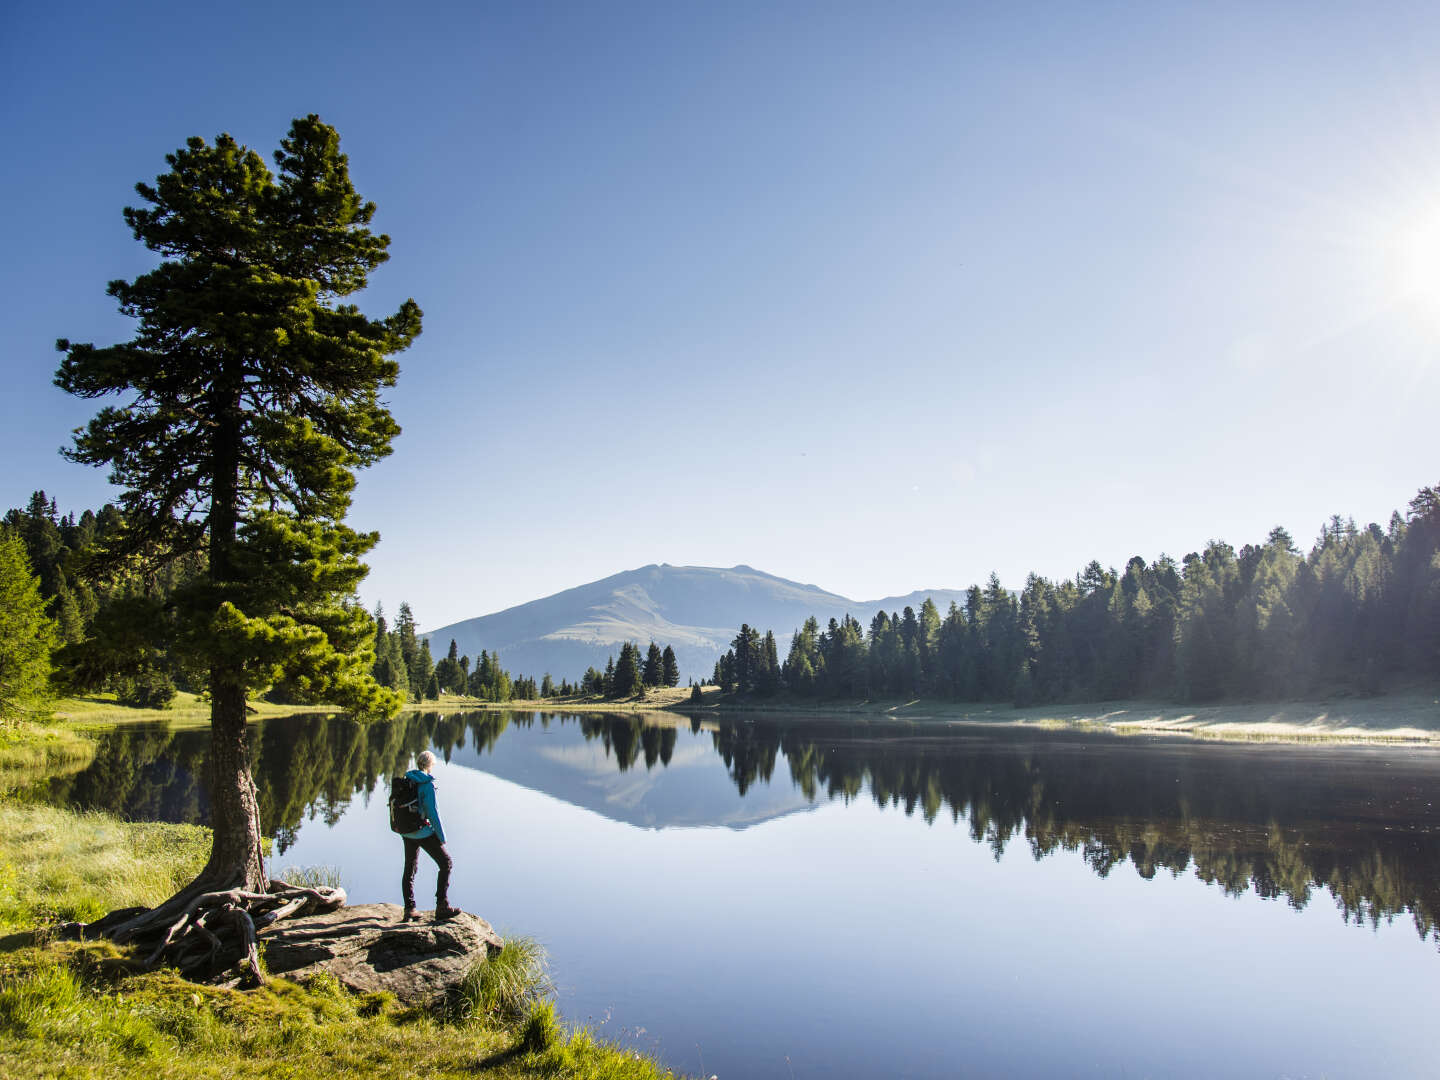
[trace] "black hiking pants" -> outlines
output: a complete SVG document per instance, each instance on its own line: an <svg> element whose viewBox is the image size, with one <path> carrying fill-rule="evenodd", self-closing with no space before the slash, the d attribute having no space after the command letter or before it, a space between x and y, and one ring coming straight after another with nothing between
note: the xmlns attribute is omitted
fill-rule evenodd
<svg viewBox="0 0 1440 1080"><path fill-rule="evenodd" d="M402 879L402 895L406 910L414 909L414 881L417 869L419 851L423 848L437 864L438 872L436 895L436 909L448 907L448 886L453 861L444 844L434 834L420 839L404 838L405 861Z"/></svg>

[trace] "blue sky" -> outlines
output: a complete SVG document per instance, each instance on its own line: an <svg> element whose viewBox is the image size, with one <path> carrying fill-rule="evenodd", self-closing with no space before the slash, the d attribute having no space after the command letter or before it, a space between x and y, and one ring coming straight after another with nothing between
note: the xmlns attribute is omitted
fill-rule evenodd
<svg viewBox="0 0 1440 1080"><path fill-rule="evenodd" d="M404 432L391 458L362 476L351 521L382 532L364 599L411 603L424 627L482 614L643 563L748 564L862 599L1035 572L1063 578L1089 562L1185 554L1215 536L1240 546L1283 524L1306 545L1332 512L1381 521L1439 475L1435 413L1440 303L1440 8L1418 5L561 4L350 5L126 5L10 6L0 18L0 192L12 212L0 273L9 329L0 358L0 506L20 505L38 487L77 511L109 497L102 472L65 463L56 451L96 407L52 388L55 337L108 343L130 336L103 287L151 265L119 215L188 135L227 132L269 155L293 117L315 111L339 129L356 182L394 244L360 303L377 314L415 296L427 319L390 401Z"/></svg>

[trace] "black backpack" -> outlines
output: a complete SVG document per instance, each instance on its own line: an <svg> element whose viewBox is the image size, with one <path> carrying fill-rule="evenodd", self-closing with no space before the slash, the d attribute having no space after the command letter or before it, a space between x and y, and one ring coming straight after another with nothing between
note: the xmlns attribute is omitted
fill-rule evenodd
<svg viewBox="0 0 1440 1080"><path fill-rule="evenodd" d="M429 823L421 811L419 797L419 783L407 776L401 775L393 778L389 799L390 827L393 832L401 834L416 832Z"/></svg>

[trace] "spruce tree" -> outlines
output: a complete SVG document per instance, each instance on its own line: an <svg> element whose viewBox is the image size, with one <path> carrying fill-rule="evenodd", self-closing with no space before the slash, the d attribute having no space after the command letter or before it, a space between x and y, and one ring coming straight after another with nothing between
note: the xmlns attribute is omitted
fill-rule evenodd
<svg viewBox="0 0 1440 1080"><path fill-rule="evenodd" d="M109 466L111 481L123 490L124 529L107 546L110 559L160 567L190 554L204 553L206 572L173 595L160 621L153 604L133 604L134 623L171 635L175 647L207 670L211 702L210 791L213 840L211 858L195 883L154 914L158 918L196 893L234 887L264 889L259 814L245 746L246 695L284 678L357 713L384 714L398 708L398 697L371 679L371 618L351 599L367 568L360 560L379 538L345 526L355 471L387 455L398 428L379 398L399 373L392 357L420 333L421 312L411 300L387 318L371 319L340 299L358 291L387 256L388 237L369 231L375 208L356 193L336 132L313 115L293 122L274 157L277 170L226 134L209 143L197 137L166 158L170 170L136 189L145 205L123 211L136 239L161 257L158 267L130 281L112 281L108 291L139 327L133 340L104 348L61 340L57 386L84 398L123 395L122 404L103 408L77 436L66 456L84 464Z"/></svg>
<svg viewBox="0 0 1440 1080"><path fill-rule="evenodd" d="M760 649L760 661L757 676L757 687L762 693L771 694L779 689L781 672L776 643L773 631L767 630Z"/></svg>
<svg viewBox="0 0 1440 1080"><path fill-rule="evenodd" d="M408 672L401 658L398 634L389 630L382 608L378 603L373 618L376 624L375 649L376 660L372 671L377 682L396 691L403 697L408 697L409 685Z"/></svg>
<svg viewBox="0 0 1440 1080"><path fill-rule="evenodd" d="M668 687L678 687L679 673L677 659L672 647L667 644L662 655L662 684Z"/></svg>
<svg viewBox="0 0 1440 1080"><path fill-rule="evenodd" d="M419 651L411 684L416 694L416 700L420 700L422 693L431 697L438 696L438 689L435 695L429 695L430 682L435 676L435 665L431 656L429 638L420 640Z"/></svg>
<svg viewBox="0 0 1440 1080"><path fill-rule="evenodd" d="M50 672L50 652L57 642L56 626L46 613L38 576L32 574L25 543L7 527L0 526L0 720L12 719L22 714L44 697Z"/></svg>
<svg viewBox="0 0 1440 1080"><path fill-rule="evenodd" d="M459 663L457 642L452 637L446 656L435 665L435 672L441 692L452 692L463 693L464 689L463 671Z"/></svg>
<svg viewBox="0 0 1440 1080"><path fill-rule="evenodd" d="M405 666L409 685L419 689L423 688L423 681L419 672L420 647L413 613L408 603L401 601L396 620L396 633L402 662Z"/></svg>
<svg viewBox="0 0 1440 1080"><path fill-rule="evenodd" d="M614 671L611 695L618 697L629 697L639 692L643 685L638 646L628 641L623 643Z"/></svg>
<svg viewBox="0 0 1440 1080"><path fill-rule="evenodd" d="M660 649L656 643L652 640L649 645L643 667L642 681L646 687L657 687L661 685L664 677L663 657Z"/></svg>

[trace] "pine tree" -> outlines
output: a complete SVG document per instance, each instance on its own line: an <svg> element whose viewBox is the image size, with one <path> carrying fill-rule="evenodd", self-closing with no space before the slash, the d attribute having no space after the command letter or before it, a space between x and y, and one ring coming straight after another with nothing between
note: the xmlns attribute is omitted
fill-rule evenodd
<svg viewBox="0 0 1440 1080"><path fill-rule="evenodd" d="M662 684L664 677L663 655L657 644L652 640L649 645L643 667L642 680L645 687L657 687Z"/></svg>
<svg viewBox="0 0 1440 1080"><path fill-rule="evenodd" d="M416 695L416 700L420 700L422 693L426 696L438 696L438 680L436 695L429 695L430 682L435 676L435 666L431 657L429 638L420 640L419 653L411 682Z"/></svg>
<svg viewBox="0 0 1440 1080"><path fill-rule="evenodd" d="M679 680L679 673L677 659L672 647L667 644L662 655L662 684L668 687L677 687Z"/></svg>
<svg viewBox="0 0 1440 1080"><path fill-rule="evenodd" d="M639 692L643 685L638 647L629 641L623 643L620 653L615 665L611 693L615 697L629 697Z"/></svg>
<svg viewBox="0 0 1440 1080"><path fill-rule="evenodd" d="M458 648L456 640L452 638L446 656L435 665L435 672L438 684L442 692L464 693L464 673L459 662Z"/></svg>
<svg viewBox="0 0 1440 1080"><path fill-rule="evenodd" d="M779 690L781 679L781 669L778 657L776 641L773 632L767 629L760 651L760 661L757 679L757 688L761 693L772 694Z"/></svg>
<svg viewBox="0 0 1440 1080"><path fill-rule="evenodd" d="M423 689L424 683L419 671L420 647L413 613L408 603L402 601L398 611L395 631L402 661L406 670L408 684L416 689L417 693Z"/></svg>
<svg viewBox="0 0 1440 1080"><path fill-rule="evenodd" d="M373 616L376 624L375 650L376 660L372 670L377 683L395 690L403 696L408 697L409 685L408 672L401 658L398 634L389 630L382 608L378 603Z"/></svg>
<svg viewBox="0 0 1440 1080"><path fill-rule="evenodd" d="M0 720L14 719L44 698L50 671L50 651L58 643L54 622L46 614L39 576L32 574L25 543L8 528L0 525Z"/></svg>
<svg viewBox="0 0 1440 1080"><path fill-rule="evenodd" d="M762 661L761 648L761 639L757 630L743 622L740 631L732 642L733 664L731 674L737 693L749 693L756 689L756 680L760 673Z"/></svg>
<svg viewBox="0 0 1440 1080"><path fill-rule="evenodd" d="M370 678L373 625L352 598L367 569L360 560L379 538L345 526L354 471L385 457L399 429L379 399L381 389L394 385L399 366L389 356L407 347L420 331L420 310L409 300L392 316L374 321L340 299L365 287L368 273L385 261L388 238L367 229L375 209L354 191L336 131L312 116L293 122L270 171L260 155L222 134L211 144L197 137L166 159L170 170L136 189L147 206L123 213L136 238L161 257L159 266L131 281L113 281L108 291L139 325L133 341L108 347L57 342L64 355L55 380L62 389L85 398L125 395L125 404L105 408L75 437L71 460L110 467L110 480L123 489L124 530L107 548L111 560L143 560L156 567L196 552L206 555L205 575L178 592L158 623L154 605L134 605L134 622L168 635L207 671L211 702L210 789L213 842L210 861L192 886L153 916L158 920L195 893L231 887L264 888L259 821L245 738L246 694L283 678L358 712L387 713L399 706L397 697Z"/></svg>

